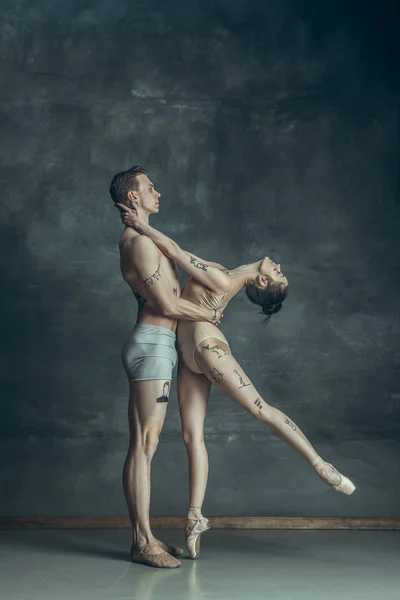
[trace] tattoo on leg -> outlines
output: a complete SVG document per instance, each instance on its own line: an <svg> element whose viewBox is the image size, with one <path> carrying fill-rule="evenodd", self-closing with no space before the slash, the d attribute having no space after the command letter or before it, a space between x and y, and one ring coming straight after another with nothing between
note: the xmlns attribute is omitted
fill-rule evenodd
<svg viewBox="0 0 400 600"><path fill-rule="evenodd" d="M248 383L246 384L243 379L243 378L235 368L233 371L239 378L239 381L241 385L240 385L238 389L240 389L244 387L250 386L251 384L252 383Z"/></svg>
<svg viewBox="0 0 400 600"><path fill-rule="evenodd" d="M207 271L207 267L210 266L198 260L191 256L190 259L190 263L194 265L195 267L204 271Z"/></svg>
<svg viewBox="0 0 400 600"><path fill-rule="evenodd" d="M290 426L293 430L294 431L296 431L296 426L292 423L286 418L285 417L284 421L286 424Z"/></svg>
<svg viewBox="0 0 400 600"><path fill-rule="evenodd" d="M152 287L153 284L161 278L161 274L160 271L161 265L159 265L158 269L149 277L144 280L143 282L148 288Z"/></svg>
<svg viewBox="0 0 400 600"><path fill-rule="evenodd" d="M212 368L214 369L210 370L210 373L212 377L216 383L221 383L223 380L223 374L216 369L216 368Z"/></svg>
<svg viewBox="0 0 400 600"><path fill-rule="evenodd" d="M205 346L202 346L203 349L206 349L212 352L217 354L217 357L218 359L224 356L229 355L230 355L230 352L228 352L222 347L218 345L216 345L212 347L209 344ZM225 354L221 354L222 351Z"/></svg>
<svg viewBox="0 0 400 600"><path fill-rule="evenodd" d="M158 397L156 401L157 403L161 403L168 402L169 398L170 384L170 382L165 382L163 385L163 391L162 396Z"/></svg>
<svg viewBox="0 0 400 600"><path fill-rule="evenodd" d="M254 403L258 409L259 407L260 411L263 407L262 406L261 399L258 397L254 402Z"/></svg>

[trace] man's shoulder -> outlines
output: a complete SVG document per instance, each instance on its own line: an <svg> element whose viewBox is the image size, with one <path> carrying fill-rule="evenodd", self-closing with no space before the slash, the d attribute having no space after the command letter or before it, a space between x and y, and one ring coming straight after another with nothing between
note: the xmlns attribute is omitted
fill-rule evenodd
<svg viewBox="0 0 400 600"><path fill-rule="evenodd" d="M139 236L134 236L123 239L121 239L120 244L121 253L122 252L130 254L132 258L136 258L139 259L143 257L159 256L160 252L158 248L151 239L146 236L142 235L137 235Z"/></svg>
<svg viewBox="0 0 400 600"><path fill-rule="evenodd" d="M157 248L153 241L147 236L138 234L138 235L125 236L123 235L120 240L119 244L121 248L137 249L146 248Z"/></svg>

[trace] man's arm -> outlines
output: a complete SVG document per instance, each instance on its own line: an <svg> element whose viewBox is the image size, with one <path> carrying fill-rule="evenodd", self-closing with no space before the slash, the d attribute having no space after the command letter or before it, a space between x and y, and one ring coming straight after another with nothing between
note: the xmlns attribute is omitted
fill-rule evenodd
<svg viewBox="0 0 400 600"><path fill-rule="evenodd" d="M138 277L146 287L149 294L165 316L175 319L191 321L207 321L216 324L220 321L220 312L201 307L181 298L177 298L172 292L170 288L169 283L160 265L160 252L156 245L146 236L141 236L134 239L133 258L133 263Z"/></svg>
<svg viewBox="0 0 400 600"><path fill-rule="evenodd" d="M181 249L177 243L145 222L136 220L135 216L131 219L131 211L124 206L125 212L123 216L124 223L134 227L139 232L149 238L164 254L172 259L184 269L189 274L202 284L218 294L226 293L231 287L232 281L230 277L219 268L214 267L192 254Z"/></svg>

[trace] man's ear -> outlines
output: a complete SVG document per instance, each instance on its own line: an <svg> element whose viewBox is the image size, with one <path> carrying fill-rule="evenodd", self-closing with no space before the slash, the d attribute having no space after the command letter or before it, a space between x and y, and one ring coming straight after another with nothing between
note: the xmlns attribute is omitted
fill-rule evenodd
<svg viewBox="0 0 400 600"><path fill-rule="evenodd" d="M134 206L138 206L138 198L136 192L132 190L130 190L129 192L128 190L127 196L129 203Z"/></svg>
<svg viewBox="0 0 400 600"><path fill-rule="evenodd" d="M267 287L269 281L269 277L261 274L257 276L256 280L257 284L261 287Z"/></svg>

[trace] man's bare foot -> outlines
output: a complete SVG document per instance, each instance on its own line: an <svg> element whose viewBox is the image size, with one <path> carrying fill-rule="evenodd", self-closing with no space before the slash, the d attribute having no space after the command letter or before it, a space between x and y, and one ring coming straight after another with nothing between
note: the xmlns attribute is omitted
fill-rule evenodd
<svg viewBox="0 0 400 600"><path fill-rule="evenodd" d="M131 548L131 558L133 562L144 564L148 566L159 568L176 568L182 565L180 562L160 547L159 543L156 540L140 548Z"/></svg>
<svg viewBox="0 0 400 600"><path fill-rule="evenodd" d="M184 552L184 550L180 548L161 541L160 540L156 540L158 544L164 551L173 556L181 556Z"/></svg>

